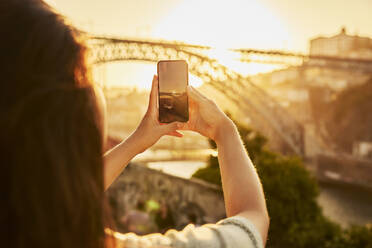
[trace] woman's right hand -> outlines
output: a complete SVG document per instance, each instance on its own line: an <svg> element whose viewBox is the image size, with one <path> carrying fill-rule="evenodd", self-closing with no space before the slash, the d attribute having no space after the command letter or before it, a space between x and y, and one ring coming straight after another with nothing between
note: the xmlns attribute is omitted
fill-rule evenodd
<svg viewBox="0 0 372 248"><path fill-rule="evenodd" d="M185 123L182 129L192 130L212 139L217 143L218 149L218 160L221 173L222 186L226 208L226 215L229 217L237 215L245 218L252 222L259 232L263 241L263 248L265 245L270 220L267 211L264 193L258 176L255 168L250 159L237 130L234 124L217 106L213 101L208 99L192 87L188 87L189 105L189 121Z"/></svg>
<svg viewBox="0 0 372 248"><path fill-rule="evenodd" d="M229 129L233 128L234 126L233 122L224 114L214 102L203 95L201 93L191 86L187 86L187 90L189 102L189 121L183 124L183 126L179 129L184 130L190 130L195 131L217 142L220 135Z"/></svg>

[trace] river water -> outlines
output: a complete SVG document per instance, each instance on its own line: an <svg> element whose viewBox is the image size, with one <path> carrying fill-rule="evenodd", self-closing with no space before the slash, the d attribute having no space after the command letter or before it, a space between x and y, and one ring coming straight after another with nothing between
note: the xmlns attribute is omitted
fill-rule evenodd
<svg viewBox="0 0 372 248"><path fill-rule="evenodd" d="M367 224L372 224L372 192L366 191L366 190L354 187L342 185L324 184L320 184L320 194L318 198L318 202L323 209L323 213L331 219L345 227L354 224L362 225ZM159 170L172 175L185 178L190 178L195 171L200 168L206 166L206 162L200 161L168 161L166 162L151 162L147 163L148 167Z"/></svg>

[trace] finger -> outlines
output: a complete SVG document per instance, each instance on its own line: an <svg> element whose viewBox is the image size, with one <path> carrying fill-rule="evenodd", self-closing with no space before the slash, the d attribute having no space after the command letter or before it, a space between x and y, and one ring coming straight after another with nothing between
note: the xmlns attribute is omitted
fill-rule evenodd
<svg viewBox="0 0 372 248"><path fill-rule="evenodd" d="M198 95L198 93L192 86L188 86L187 89L188 95L192 103L193 102L197 104L201 102L206 100L206 98L199 93Z"/></svg>
<svg viewBox="0 0 372 248"><path fill-rule="evenodd" d="M172 123L161 125L160 124L160 128L163 134L167 134L175 131L180 127L181 127L181 123L179 122L172 122Z"/></svg>
<svg viewBox="0 0 372 248"><path fill-rule="evenodd" d="M199 96L201 99L208 100L208 98L202 94L202 93L192 86L191 87L191 88L195 94Z"/></svg>
<svg viewBox="0 0 372 248"><path fill-rule="evenodd" d="M167 135L177 137L183 137L183 134L179 132L175 131L165 134Z"/></svg>
<svg viewBox="0 0 372 248"><path fill-rule="evenodd" d="M177 130L191 130L190 127L189 122L188 122L186 123L185 123L177 128Z"/></svg>
<svg viewBox="0 0 372 248"><path fill-rule="evenodd" d="M157 109L156 105L157 106L158 86L158 78L155 74L152 81L152 86L149 99L149 110L151 111L155 111L155 113Z"/></svg>
<svg viewBox="0 0 372 248"><path fill-rule="evenodd" d="M190 102L196 103L196 104L200 102L202 100L193 90L191 86L188 86L187 89L187 91Z"/></svg>

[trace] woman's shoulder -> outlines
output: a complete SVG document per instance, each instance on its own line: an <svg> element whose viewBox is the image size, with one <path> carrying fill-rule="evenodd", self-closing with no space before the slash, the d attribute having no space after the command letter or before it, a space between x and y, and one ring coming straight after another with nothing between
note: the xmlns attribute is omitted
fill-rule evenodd
<svg viewBox="0 0 372 248"><path fill-rule="evenodd" d="M124 234L114 233L114 235L118 247L128 248L163 247L169 247L176 248L180 247L187 248L200 247L209 248L228 248L232 247L237 248L262 248L263 244L262 239L258 231L252 222L245 218L240 216L234 216L220 221L216 224L207 224L197 227L192 224L187 225L183 230L179 231L171 229L164 234L157 233L141 236L131 233Z"/></svg>

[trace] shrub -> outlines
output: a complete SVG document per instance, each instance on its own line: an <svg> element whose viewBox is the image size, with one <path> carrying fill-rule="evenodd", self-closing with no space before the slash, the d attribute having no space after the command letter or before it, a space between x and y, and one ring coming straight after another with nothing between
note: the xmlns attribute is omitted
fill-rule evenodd
<svg viewBox="0 0 372 248"><path fill-rule="evenodd" d="M265 147L267 140L264 136L242 125L238 125L238 129L244 144L251 158L255 165L261 180L267 201L268 210L271 220L269 233L267 247L301 247L305 248L310 247L371 247L372 243L372 232L371 228L361 227L356 227L343 231L339 225L328 220L322 213L322 211L316 200L319 193L318 185L315 179L305 168L301 159L297 157L284 156L270 151ZM207 167L200 169L194 173L193 177L195 177L221 186L221 179L219 169L218 158L211 156ZM216 148L215 142L211 141L212 148Z"/></svg>

